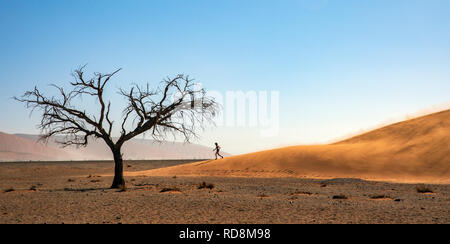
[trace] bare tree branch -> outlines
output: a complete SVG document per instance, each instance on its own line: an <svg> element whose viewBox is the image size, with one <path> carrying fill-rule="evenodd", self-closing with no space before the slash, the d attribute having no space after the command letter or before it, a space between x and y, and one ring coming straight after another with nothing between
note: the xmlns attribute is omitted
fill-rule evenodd
<svg viewBox="0 0 450 244"><path fill-rule="evenodd" d="M113 124L109 117L110 109L110 102L106 107L103 96L104 88L111 77L122 69L119 69L110 74L104 74L96 73L96 84L93 78L88 80L84 78L84 66L79 69L75 70L73 74L75 81L70 83L73 89L68 93L61 87L54 84L50 85L59 91L60 98L50 97L46 97L35 87L33 91L29 91L19 98L15 96L15 100L25 103L27 107L33 111L40 108L43 112L42 119L39 127L43 133L40 139L46 141L52 136L58 134L65 135L64 141L59 142L64 146L72 145L85 146L88 144L88 138L92 136L105 139L110 147L113 146L111 136ZM84 110L76 109L72 104L75 99L84 95L93 96L99 101L100 105L99 120L97 121L95 116L89 116ZM105 116L109 126L106 132L104 124Z"/></svg>
<svg viewBox="0 0 450 244"><path fill-rule="evenodd" d="M195 89L193 80L187 76L181 75L177 75L174 79L167 78L162 83L163 88L158 90L161 96L158 100L158 92L149 90L148 86L144 88L134 85L130 92L120 91L120 94L126 98L129 104L124 111L126 119L133 114L137 122L133 127L135 129L127 133L122 123L122 133L117 143L120 144L151 129L151 133L154 139L159 140L164 139L167 134L178 135L182 135L187 142L192 138L197 137L197 133L202 129L204 124L210 124L219 109L215 101L210 97L206 97L206 92L202 89Z"/></svg>
<svg viewBox="0 0 450 244"><path fill-rule="evenodd" d="M111 102L104 100L104 90L111 78L122 69L118 69L109 74L95 73L93 77L86 79L84 75L85 65L73 72L74 81L70 83L72 89L67 93L62 87L51 84L59 93L57 97L53 96L49 97L41 93L37 87L18 98L14 97L17 101L24 103L32 112L36 110L43 111L39 127L42 132L41 140L47 141L51 137L57 135L63 135L65 139L57 142L64 146L87 146L91 137L102 138L112 151L116 165L114 181L111 188L124 187L122 157L121 148L125 142L137 136L149 131L155 140L164 140L169 134L174 137L181 136L188 142L193 138L198 137L198 132L203 129L205 124L213 124L213 118L220 109L213 98L206 96L205 90L196 88L192 78L181 74L172 78L168 77L162 81L161 86L155 90L151 90L148 83L145 87L134 84L128 92L120 88L119 92L127 101L127 105L123 111L123 117L119 139L114 142L112 138L114 122L110 117L111 109ZM91 115L81 108L76 106L75 100L87 95L99 102L100 108L97 114ZM127 127L132 127L128 131Z"/></svg>

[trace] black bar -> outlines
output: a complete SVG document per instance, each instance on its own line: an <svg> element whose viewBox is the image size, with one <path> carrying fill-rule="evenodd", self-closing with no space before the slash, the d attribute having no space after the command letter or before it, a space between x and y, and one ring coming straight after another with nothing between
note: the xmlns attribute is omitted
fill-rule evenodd
<svg viewBox="0 0 450 244"><path fill-rule="evenodd" d="M439 243L447 238L448 225L408 225L404 226L396 225L275 225L268 224L258 225L194 225L188 224L186 225L4 225L0 227L5 237L9 233L13 235L15 242L19 242L26 238L35 241L41 240L46 242L53 241L60 243L109 243L160 243L164 244L177 243L309 243L322 242L339 243L367 243L373 241L384 241L405 243L423 238L429 243Z"/></svg>

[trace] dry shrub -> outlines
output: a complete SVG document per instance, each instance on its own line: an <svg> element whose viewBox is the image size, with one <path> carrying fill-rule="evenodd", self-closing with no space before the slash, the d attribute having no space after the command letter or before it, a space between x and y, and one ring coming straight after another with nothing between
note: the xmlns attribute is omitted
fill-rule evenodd
<svg viewBox="0 0 450 244"><path fill-rule="evenodd" d="M424 185L418 185L420 186L416 186L416 191L419 193L434 193L434 192L431 188Z"/></svg>
<svg viewBox="0 0 450 244"><path fill-rule="evenodd" d="M160 193L169 192L181 192L181 190L175 187L173 188L163 188L160 192Z"/></svg>
<svg viewBox="0 0 450 244"><path fill-rule="evenodd" d="M303 191L295 190L295 191L290 193L289 195L293 196L294 195L309 195L307 196L314 194L312 193L307 191Z"/></svg>
<svg viewBox="0 0 450 244"><path fill-rule="evenodd" d="M348 197L342 194L338 195L335 195L331 198L334 199L342 199L343 200L348 199Z"/></svg>
<svg viewBox="0 0 450 244"><path fill-rule="evenodd" d="M378 194L374 195L371 195L370 198L373 199L390 199L391 197L387 195L383 194Z"/></svg>
<svg viewBox="0 0 450 244"><path fill-rule="evenodd" d="M202 182L203 183L199 184L198 189L210 189L210 190L214 188L215 187L214 184L210 183Z"/></svg>

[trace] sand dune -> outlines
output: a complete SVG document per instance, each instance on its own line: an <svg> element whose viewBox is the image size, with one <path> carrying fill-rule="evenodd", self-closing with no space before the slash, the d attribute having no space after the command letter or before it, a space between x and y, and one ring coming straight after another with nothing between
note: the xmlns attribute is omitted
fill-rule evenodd
<svg viewBox="0 0 450 244"><path fill-rule="evenodd" d="M25 161L33 159L34 160L62 160L71 156L67 153L59 149L48 147L40 143L37 143L17 136L4 133L0 132L0 161Z"/></svg>
<svg viewBox="0 0 450 244"><path fill-rule="evenodd" d="M446 183L450 182L450 110L444 111L390 125L337 143L327 145L297 146L282 148L226 158L222 160L201 162L135 173L131 175L159 175L163 176L178 175L225 176L248 177L296 177L319 178L351 177L375 180L383 180L405 182L423 182Z"/></svg>

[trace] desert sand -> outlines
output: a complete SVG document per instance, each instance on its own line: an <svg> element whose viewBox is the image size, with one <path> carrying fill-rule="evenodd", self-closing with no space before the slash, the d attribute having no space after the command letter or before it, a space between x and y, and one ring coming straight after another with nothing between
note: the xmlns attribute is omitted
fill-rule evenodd
<svg viewBox="0 0 450 244"><path fill-rule="evenodd" d="M365 181L357 179L324 179L228 177L181 177L145 176L127 177L128 190L124 192L109 189L113 177L100 176L112 173L113 162L42 162L38 163L0 163L0 223L151 223L228 223L232 224L243 223L450 223L450 185L425 185L435 193L419 193L415 190L418 184L405 184ZM169 166L179 163L189 163L173 161L148 161L138 162L128 161L126 171L133 172ZM198 189L199 184L203 182L214 185L213 189ZM348 199L332 199L342 194Z"/></svg>
<svg viewBox="0 0 450 244"><path fill-rule="evenodd" d="M450 110L446 110L391 125L339 142L327 145L296 146L265 151L231 157L216 161L212 160L142 172L136 172L128 174L132 176L142 175L149 176L182 176L253 177L336 178L356 178L397 182L403 182L450 183Z"/></svg>
<svg viewBox="0 0 450 244"><path fill-rule="evenodd" d="M450 223L450 149L449 145L450 127L450 109L385 127L339 142L327 145L296 146L230 157L218 161L211 160L198 162L182 160L162 161L125 161L127 191L108 189L112 181L113 162L0 162L0 223L235 223ZM211 187L198 189L202 182Z"/></svg>

